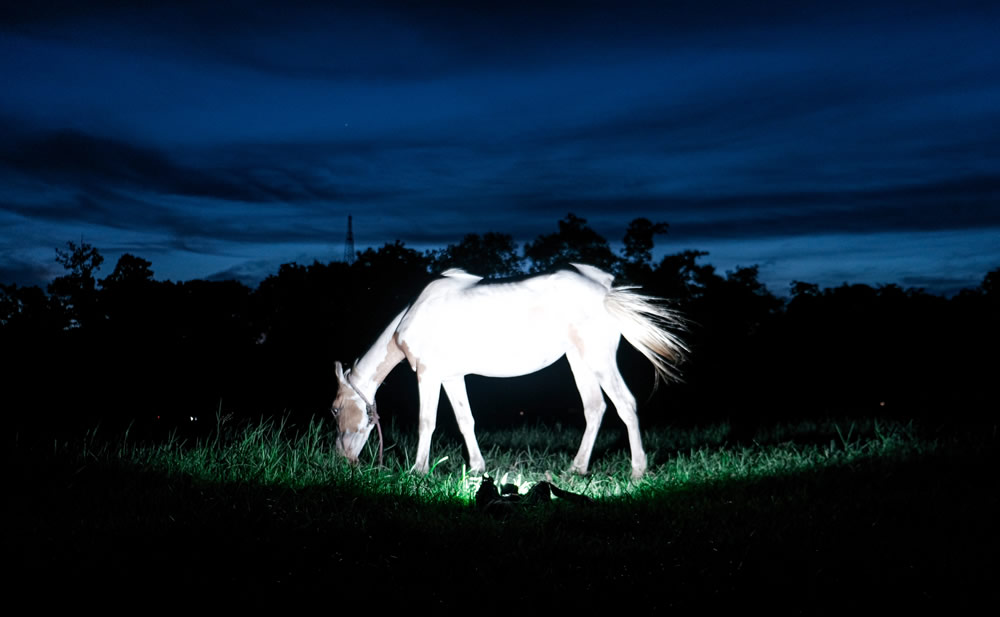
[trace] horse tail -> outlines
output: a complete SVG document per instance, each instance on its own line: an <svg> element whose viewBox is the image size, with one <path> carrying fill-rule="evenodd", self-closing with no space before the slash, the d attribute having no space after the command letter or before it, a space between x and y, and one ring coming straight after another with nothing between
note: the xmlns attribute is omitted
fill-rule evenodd
<svg viewBox="0 0 1000 617"><path fill-rule="evenodd" d="M675 331L685 331L685 320L680 314L664 305L662 299L633 292L634 287L611 287L605 297L604 304L609 313L614 317L624 338L653 364L656 375L654 389L658 386L660 379L667 381L680 381L680 376L676 367L681 364L689 350Z"/></svg>

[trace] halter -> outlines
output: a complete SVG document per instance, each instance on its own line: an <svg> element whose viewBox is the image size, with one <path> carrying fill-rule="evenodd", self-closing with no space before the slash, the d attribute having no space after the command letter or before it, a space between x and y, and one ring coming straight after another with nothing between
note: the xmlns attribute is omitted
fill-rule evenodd
<svg viewBox="0 0 1000 617"><path fill-rule="evenodd" d="M379 441L379 466L381 467L383 463L383 437L379 421L379 416L377 412L377 407L375 401L369 401L353 383L351 380L351 370L345 371L345 380L351 388L362 400L366 405L366 411L371 421L373 421L378 431Z"/></svg>

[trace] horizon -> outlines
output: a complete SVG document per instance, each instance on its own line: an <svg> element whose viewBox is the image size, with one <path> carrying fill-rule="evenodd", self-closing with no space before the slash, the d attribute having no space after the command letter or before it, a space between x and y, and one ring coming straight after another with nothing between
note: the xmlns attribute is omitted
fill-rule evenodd
<svg viewBox="0 0 1000 617"><path fill-rule="evenodd" d="M157 275L156 263L139 254L127 253L150 262L154 281L164 283L181 283L193 281L208 281L212 282L235 281L254 291L265 278L278 275L280 268L286 265L309 267L315 265L328 266L334 263L345 263L344 257L347 244L346 237L340 248L339 257L335 256L324 259L318 257L289 261L276 265L273 271L263 272L255 269L253 278L242 277L232 272L224 271L205 277L174 278ZM757 279L773 296L787 300L791 297L791 287L798 283L816 284L820 289L833 289L844 286L865 285L874 288L896 286L908 291L918 291L950 299L962 291L980 289L988 272L998 269L993 267L983 273L975 284L943 290L932 290L916 285L909 285L898 282L873 282L845 280L832 284L822 284L815 281L791 278L785 288L777 289L758 273ZM96 269L95 278L97 284L114 270L115 264L126 252L119 254L112 259L98 247L94 247L105 261ZM714 267L717 274L724 277L737 268L758 266L758 264L735 264L733 269L719 267L712 259L711 253L705 253L696 258L700 264ZM28 287L35 286L45 289L53 279L66 273L65 269L57 264L50 279L25 283L0 281L0 284ZM657 244L652 251L653 256L650 265L655 269L666 256L679 254L684 251L669 252ZM524 256L523 243L517 243L516 250L521 259L521 272L528 275L532 259ZM423 257L433 252L447 247L432 246L423 248L411 246L397 238L407 248L416 251ZM625 259L621 251L623 244L608 241L609 245L617 259ZM394 242L389 242L380 246L356 247L355 258L367 249L377 251ZM88 244L82 237L79 246ZM66 250L68 243L59 249Z"/></svg>

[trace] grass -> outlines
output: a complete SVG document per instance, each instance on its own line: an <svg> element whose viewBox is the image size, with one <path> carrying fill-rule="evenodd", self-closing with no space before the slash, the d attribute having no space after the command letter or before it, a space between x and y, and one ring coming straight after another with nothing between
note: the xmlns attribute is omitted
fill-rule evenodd
<svg viewBox="0 0 1000 617"><path fill-rule="evenodd" d="M78 438L47 442L18 439L9 449L15 474L4 549L20 565L13 589L30 589L52 579L83 588L110 579L123 589L151 591L174 589L225 594L287 589L301 595L369 591L388 604L452 607L486 612L544 606L588 608L619 598L650 608L765 605L778 612L823 612L831 608L969 606L993 592L996 573L996 427L974 430L862 419L785 424L738 431L726 423L699 428L645 431L644 439L651 462L650 474L632 482L624 433L609 420L599 436L589 477L565 474L580 440L580 431L542 426L481 433L480 440L491 476L517 484L523 492L546 477L561 488L595 498L591 506L562 501L488 514L474 507L479 480L466 474L460 443L439 437L431 448L436 467L428 477L408 474L416 435L389 429L385 467L348 465L334 455L330 428L320 423L295 428L278 421L235 426L225 420L200 439L171 438L153 443L94 430ZM362 460L373 461L375 442Z"/></svg>

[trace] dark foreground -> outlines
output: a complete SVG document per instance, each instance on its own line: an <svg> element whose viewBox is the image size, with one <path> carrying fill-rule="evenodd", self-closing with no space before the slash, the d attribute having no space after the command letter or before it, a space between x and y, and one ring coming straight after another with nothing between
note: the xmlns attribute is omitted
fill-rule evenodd
<svg viewBox="0 0 1000 617"><path fill-rule="evenodd" d="M998 512L996 434L972 451L953 447L919 460L736 482L723 482L639 498L585 504L559 503L502 514L484 514L470 506L380 495L357 495L338 487L293 490L249 484L219 485L102 465L75 465L35 456L11 461L17 475L9 489L4 545L8 587L14 595L54 604L123 606L125 598L138 598L143 604L195 600L235 607L266 600L292 605L320 603L332 612L457 609L474 614L518 613L537 609L716 608L810 614L865 608L932 612L968 609L997 599Z"/></svg>

